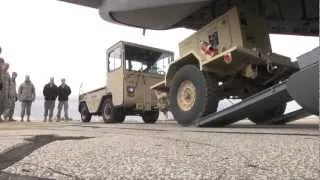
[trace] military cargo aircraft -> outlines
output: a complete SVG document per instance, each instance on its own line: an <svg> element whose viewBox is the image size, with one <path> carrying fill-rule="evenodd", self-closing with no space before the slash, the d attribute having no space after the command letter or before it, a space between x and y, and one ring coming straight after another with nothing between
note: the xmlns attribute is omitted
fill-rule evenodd
<svg viewBox="0 0 320 180"><path fill-rule="evenodd" d="M241 12L248 13L262 17L267 21L268 33L297 35L308 36L319 36L319 0L120 0L58 0L62 1L94 8L99 10L100 17L109 22L146 29L162 30L183 27L195 30L199 29L226 12L230 9L235 6L239 8ZM305 58L298 61L300 71L291 76L288 80L287 90L293 98L305 109L312 114L319 114L319 62L319 57L313 56L320 53L319 47L311 53L304 55Z"/></svg>

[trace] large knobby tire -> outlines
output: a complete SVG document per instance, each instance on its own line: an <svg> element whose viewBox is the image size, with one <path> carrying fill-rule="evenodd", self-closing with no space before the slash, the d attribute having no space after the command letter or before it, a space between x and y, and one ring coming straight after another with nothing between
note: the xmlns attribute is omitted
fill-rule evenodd
<svg viewBox="0 0 320 180"><path fill-rule="evenodd" d="M259 125L263 124L267 124L268 121L272 119L280 116L283 115L286 109L286 103L282 103L284 104L281 104L263 111L262 112L258 112L255 114L248 117L251 121Z"/></svg>
<svg viewBox="0 0 320 180"><path fill-rule="evenodd" d="M118 107L114 107L111 100L107 99L108 100L105 100L103 104L102 115L103 119L105 123L122 123L125 119L125 115L123 109L124 108Z"/></svg>
<svg viewBox="0 0 320 180"><path fill-rule="evenodd" d="M82 122L87 123L85 122L90 122L91 120L92 115L90 113L88 109L86 104L84 103L83 102L80 106L80 110L81 118Z"/></svg>
<svg viewBox="0 0 320 180"><path fill-rule="evenodd" d="M203 116L216 112L217 110L219 99L216 94L215 91L218 85L217 81L213 77L208 74L201 72L196 66L192 65L185 65L176 73L171 84L169 94L170 109L173 115L176 120L180 125L187 126L192 125L195 121Z"/></svg>
<svg viewBox="0 0 320 180"><path fill-rule="evenodd" d="M159 111L147 111L143 113L142 116L144 123L150 124L154 123L158 120L159 116Z"/></svg>

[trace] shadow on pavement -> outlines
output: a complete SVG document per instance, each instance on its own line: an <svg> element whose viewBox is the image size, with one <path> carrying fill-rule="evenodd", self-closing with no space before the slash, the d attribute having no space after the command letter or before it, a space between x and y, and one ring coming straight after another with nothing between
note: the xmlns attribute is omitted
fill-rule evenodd
<svg viewBox="0 0 320 180"><path fill-rule="evenodd" d="M1 170L5 169L9 167L15 163L21 160L25 157L32 153L34 151L50 143L55 141L74 140L82 140L91 138L89 137L81 137L83 136L78 137L66 136L44 135L39 135L31 138L25 138L26 142L20 145L18 145L4 152L0 153L0 175L0 179L24 179L28 180L39 179L44 179L42 178L30 177L1 172Z"/></svg>
<svg viewBox="0 0 320 180"><path fill-rule="evenodd" d="M0 179L7 180L11 180L9 179L16 180L52 180L47 178L43 178L28 176L14 174L3 172L0 171Z"/></svg>

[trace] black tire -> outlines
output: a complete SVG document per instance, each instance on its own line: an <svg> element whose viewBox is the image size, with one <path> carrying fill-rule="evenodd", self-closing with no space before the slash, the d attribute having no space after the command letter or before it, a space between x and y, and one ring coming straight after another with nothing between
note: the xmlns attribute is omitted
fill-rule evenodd
<svg viewBox="0 0 320 180"><path fill-rule="evenodd" d="M84 103L83 102L80 106L80 110L81 118L82 122L86 123L91 121L91 118L92 116L89 111L86 104Z"/></svg>
<svg viewBox="0 0 320 180"><path fill-rule="evenodd" d="M169 94L170 109L174 117L179 124L183 126L189 126L193 124L199 118L208 114L216 112L217 110L219 99L216 94L215 91L218 85L217 81L212 77L208 74L202 73L196 66L192 65L185 65L176 73L171 84ZM178 104L178 97L177 99L179 89L181 84L186 81L191 81L195 88L196 94L195 100L192 106L189 110L182 110Z"/></svg>
<svg viewBox="0 0 320 180"><path fill-rule="evenodd" d="M105 100L103 105L102 112L102 116L105 123L122 123L125 119L125 115L123 109L123 108L118 107L114 107L111 100L107 99L108 100Z"/></svg>
<svg viewBox="0 0 320 180"><path fill-rule="evenodd" d="M159 111L147 111L143 113L142 116L144 123L150 124L154 123L158 120L159 116Z"/></svg>
<svg viewBox="0 0 320 180"><path fill-rule="evenodd" d="M273 107L261 112L259 112L255 114L248 117L251 121L259 125L268 124L267 122L272 119L281 116L285 112L286 108L286 103L284 103L277 106ZM280 122L279 124L281 124ZM284 122L283 124L285 124Z"/></svg>

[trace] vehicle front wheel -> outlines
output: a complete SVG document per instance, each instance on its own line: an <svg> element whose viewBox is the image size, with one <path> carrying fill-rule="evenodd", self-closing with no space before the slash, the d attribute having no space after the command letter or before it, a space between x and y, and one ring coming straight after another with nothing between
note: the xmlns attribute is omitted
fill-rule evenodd
<svg viewBox="0 0 320 180"><path fill-rule="evenodd" d="M105 123L122 123L125 119L125 115L123 109L124 108L118 107L114 107L111 101L112 100L105 100L103 107L102 116Z"/></svg>
<svg viewBox="0 0 320 180"><path fill-rule="evenodd" d="M177 72L173 79L170 89L169 93L170 109L173 115L176 120L180 125L187 126L192 125L195 121L203 116L216 112L217 110L219 99L215 91L218 85L217 81L209 74L204 73L199 70L196 66L192 65L185 65Z"/></svg>
<svg viewBox="0 0 320 180"><path fill-rule="evenodd" d="M82 122L90 122L91 120L92 115L90 113L85 103L82 103L80 106L80 110L81 118Z"/></svg>
<svg viewBox="0 0 320 180"><path fill-rule="evenodd" d="M142 116L144 123L150 124L154 123L158 120L159 116L159 111L147 111L143 113Z"/></svg>

